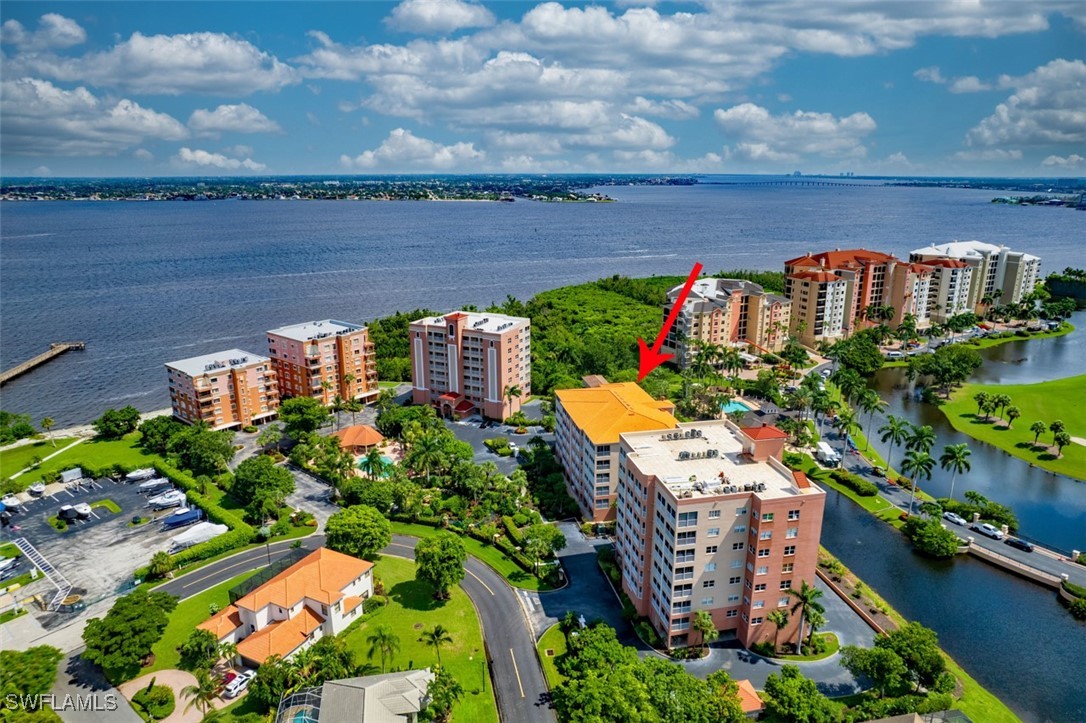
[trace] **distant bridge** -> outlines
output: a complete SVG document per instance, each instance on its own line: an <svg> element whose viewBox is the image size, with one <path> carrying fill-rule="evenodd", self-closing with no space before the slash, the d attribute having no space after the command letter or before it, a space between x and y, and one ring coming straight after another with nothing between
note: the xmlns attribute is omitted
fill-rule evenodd
<svg viewBox="0 0 1086 723"><path fill-rule="evenodd" d="M716 182L712 185L754 187L767 187L772 186L783 187L787 186L796 187L829 187L833 186L844 187L871 187L881 184L851 182L845 181L804 179L797 178L789 179L758 181Z"/></svg>

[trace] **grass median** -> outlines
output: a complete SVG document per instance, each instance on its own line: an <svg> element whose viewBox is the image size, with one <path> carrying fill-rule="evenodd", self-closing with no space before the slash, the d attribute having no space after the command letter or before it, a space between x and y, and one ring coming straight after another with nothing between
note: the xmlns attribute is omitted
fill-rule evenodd
<svg viewBox="0 0 1086 723"><path fill-rule="evenodd" d="M568 650L567 639L560 626L556 624L547 629L537 644L537 648L542 667L549 689L553 692L557 686L566 679L557 669L557 660L563 656Z"/></svg>

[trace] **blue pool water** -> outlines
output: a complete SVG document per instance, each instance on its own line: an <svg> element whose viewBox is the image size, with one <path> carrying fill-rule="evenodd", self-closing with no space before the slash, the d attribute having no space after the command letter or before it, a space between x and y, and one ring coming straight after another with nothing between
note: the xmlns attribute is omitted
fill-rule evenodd
<svg viewBox="0 0 1086 723"><path fill-rule="evenodd" d="M721 406L722 411L726 414L741 412L747 412L752 411L750 407L741 402L732 400Z"/></svg>

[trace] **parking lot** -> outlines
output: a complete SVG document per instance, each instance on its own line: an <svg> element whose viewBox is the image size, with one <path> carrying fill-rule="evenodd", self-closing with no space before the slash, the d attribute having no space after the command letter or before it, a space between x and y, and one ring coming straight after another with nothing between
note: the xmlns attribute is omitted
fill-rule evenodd
<svg viewBox="0 0 1086 723"><path fill-rule="evenodd" d="M480 417L475 416L459 421L445 420L446 426L455 434L457 438L470 444L475 452L474 462L478 464L489 461L494 463L502 473L508 475L518 467L515 457L502 457L488 450L484 444L485 440L504 436L520 448L526 447L529 440L536 436L542 437L545 441L554 442L554 434L544 432L538 427L529 427L527 434L515 434L515 428L503 423L492 421L485 421ZM523 410L529 419L541 419L538 400L525 404Z"/></svg>
<svg viewBox="0 0 1086 723"><path fill-rule="evenodd" d="M159 523L154 521L136 526L129 525L133 517L160 517L171 514L174 510L152 513L147 504L147 496L139 494L139 485L105 479L100 482L85 481L84 485L70 485L25 503L0 535L0 542L9 542L24 536L73 586L72 594L82 594L84 603L89 606L122 591L131 583L133 570L146 564L154 553L168 547L170 537L179 533L164 531ZM92 507L89 519L72 521L63 533L50 526L49 518L57 515L62 506L86 503ZM44 613L28 602L26 607L46 629L67 623L87 613ZM15 597L20 601L37 594L49 601L55 592L53 585L43 577L17 591ZM120 513L113 512L101 504L106 499L120 507ZM33 565L23 558L20 569L27 573Z"/></svg>

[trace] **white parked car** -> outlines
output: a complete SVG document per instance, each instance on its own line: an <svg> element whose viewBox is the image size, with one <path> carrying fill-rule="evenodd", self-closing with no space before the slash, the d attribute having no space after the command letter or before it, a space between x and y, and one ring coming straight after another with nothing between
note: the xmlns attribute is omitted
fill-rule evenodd
<svg viewBox="0 0 1086 723"><path fill-rule="evenodd" d="M224 689L223 695L227 698L235 698L242 692L246 690L252 679L256 676L256 672L251 670L245 670L228 683Z"/></svg>
<svg viewBox="0 0 1086 723"><path fill-rule="evenodd" d="M955 524L964 526L967 524L966 520L959 515L953 512L948 511L943 513L943 518L946 520Z"/></svg>
<svg viewBox="0 0 1086 723"><path fill-rule="evenodd" d="M885 355L886 359L891 360L899 360L904 358L904 354L900 351L888 351Z"/></svg>
<svg viewBox="0 0 1086 723"><path fill-rule="evenodd" d="M972 525L970 529L978 532L988 537L998 540L1002 540L1004 536L1003 532L990 524L977 522Z"/></svg>

